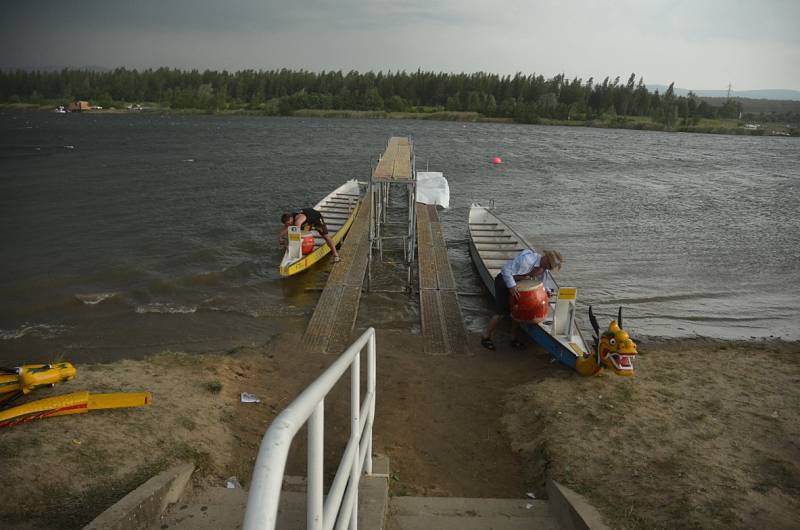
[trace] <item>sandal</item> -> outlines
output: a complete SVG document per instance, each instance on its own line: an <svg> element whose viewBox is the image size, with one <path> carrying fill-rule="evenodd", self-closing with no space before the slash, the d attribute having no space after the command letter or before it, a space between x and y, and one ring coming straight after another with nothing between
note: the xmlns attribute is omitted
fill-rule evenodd
<svg viewBox="0 0 800 530"><path fill-rule="evenodd" d="M494 351L496 348L491 338L487 338L485 337L481 339L481 345L485 348L489 350Z"/></svg>
<svg viewBox="0 0 800 530"><path fill-rule="evenodd" d="M516 349L519 350L525 349L526 346L525 343L517 339L513 339L510 343L511 346Z"/></svg>

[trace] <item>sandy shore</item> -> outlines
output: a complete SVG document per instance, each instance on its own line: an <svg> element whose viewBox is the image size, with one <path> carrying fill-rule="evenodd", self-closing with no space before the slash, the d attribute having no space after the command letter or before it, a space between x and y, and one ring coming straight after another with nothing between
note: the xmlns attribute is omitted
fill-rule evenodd
<svg viewBox="0 0 800 530"><path fill-rule="evenodd" d="M528 491L541 496L547 476L563 482L589 498L615 528L794 528L800 508L800 367L800 342L734 342L699 339L641 343L636 377L622 378L609 373L585 379L557 364L531 343L522 353L503 346L508 339L501 334L497 353L476 347L466 355L445 357L424 355L419 337L393 331L378 331L379 369L375 449L390 455L392 494L493 497L524 497ZM79 366L76 380L36 394L40 397L86 389L99 392L150 390L155 398L151 408L95 412L40 421L0 431L0 459L5 485L0 515L4 528L79 528L146 478L175 461L190 459L198 465L197 484L219 484L235 475L246 487L260 439L272 419L334 359L303 350L296 338L283 336L262 347L198 356L167 352L143 360ZM326 465L331 471L338 461L347 429L347 381L326 401L326 420L333 432L326 440ZM292 449L289 473L304 469L304 435ZM238 395L245 390L262 398L259 404L240 404Z"/></svg>

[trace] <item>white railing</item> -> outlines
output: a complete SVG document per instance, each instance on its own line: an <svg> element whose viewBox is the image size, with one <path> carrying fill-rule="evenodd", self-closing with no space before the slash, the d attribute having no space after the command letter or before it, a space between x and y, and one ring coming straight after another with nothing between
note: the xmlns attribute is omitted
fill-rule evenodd
<svg viewBox="0 0 800 530"><path fill-rule="evenodd" d="M349 529L357 530L358 487L362 470L368 474L372 473L372 430L375 412L376 360L375 329L369 328L324 372L282 412L275 419L267 431L260 446L252 477L243 526L244 530L274 530L276 523L280 496L289 448L296 434L304 424L308 423L307 530ZM323 504L324 399L349 367L351 374L351 434L334 479ZM367 345L367 388L363 402L360 403L360 360L363 347Z"/></svg>

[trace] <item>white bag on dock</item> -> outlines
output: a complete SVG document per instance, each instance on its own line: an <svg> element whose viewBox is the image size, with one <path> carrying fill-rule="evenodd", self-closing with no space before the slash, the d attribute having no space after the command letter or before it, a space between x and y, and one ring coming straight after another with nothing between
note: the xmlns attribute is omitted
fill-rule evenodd
<svg viewBox="0 0 800 530"><path fill-rule="evenodd" d="M449 202L450 196L448 183L442 172L417 172L417 181L416 200L421 203L433 205L439 205L445 208L449 208Z"/></svg>

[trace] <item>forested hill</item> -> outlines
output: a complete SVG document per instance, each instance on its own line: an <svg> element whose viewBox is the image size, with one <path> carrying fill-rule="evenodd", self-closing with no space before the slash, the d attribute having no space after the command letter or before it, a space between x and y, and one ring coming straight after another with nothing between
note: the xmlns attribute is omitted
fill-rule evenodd
<svg viewBox="0 0 800 530"><path fill-rule="evenodd" d="M541 118L568 120L590 120L598 117L645 116L668 127L694 119L715 117L736 118L742 107L735 99L724 100L720 106L714 106L692 94L677 96L671 84L663 93L649 91L642 78L631 74L626 80L606 78L602 80L573 78L558 75L549 79L537 74L506 76L481 72L456 74L428 72L358 72L324 71L318 73L300 70L244 71L183 71L164 68L140 71L121 68L111 71L65 70L44 72L19 70L0 72L0 103L65 103L75 99L90 100L93 104L107 107L124 103L154 102L165 108L180 109L192 108L212 111L247 109L273 115L287 115L301 109L406 112L433 111L475 112L490 118L509 118L519 122L536 123Z"/></svg>

